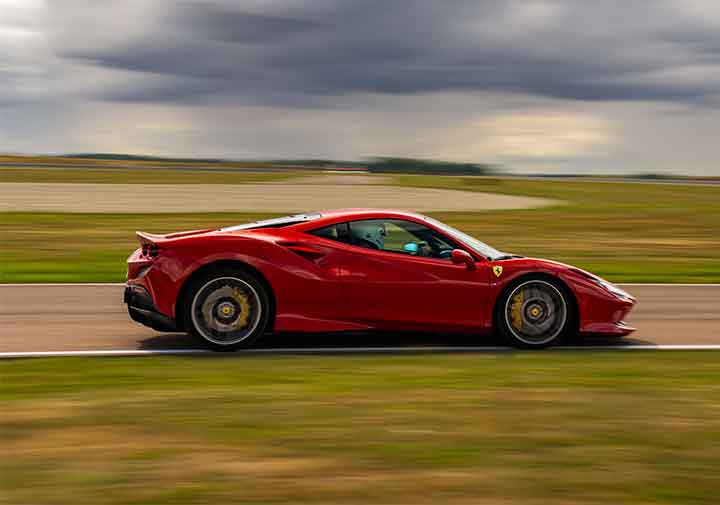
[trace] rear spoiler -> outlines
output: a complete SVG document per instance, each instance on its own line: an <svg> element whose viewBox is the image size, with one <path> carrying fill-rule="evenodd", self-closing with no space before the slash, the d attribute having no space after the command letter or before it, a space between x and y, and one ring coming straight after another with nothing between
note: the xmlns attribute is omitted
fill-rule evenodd
<svg viewBox="0 0 720 505"><path fill-rule="evenodd" d="M153 258L157 257L160 251L160 244L166 241L166 237L162 235L158 235L137 231L136 235L140 243L142 251L142 255L148 258Z"/></svg>
<svg viewBox="0 0 720 505"><path fill-rule="evenodd" d="M167 243L180 238L204 234L215 230L211 228L210 229L194 230L178 232L165 235L153 234L136 230L136 235L139 241L142 246L159 246L165 243Z"/></svg>
<svg viewBox="0 0 720 505"><path fill-rule="evenodd" d="M149 246L153 245L157 246L160 243L166 240L166 236L162 235L153 234L140 231L136 231L136 235L139 241L142 246Z"/></svg>

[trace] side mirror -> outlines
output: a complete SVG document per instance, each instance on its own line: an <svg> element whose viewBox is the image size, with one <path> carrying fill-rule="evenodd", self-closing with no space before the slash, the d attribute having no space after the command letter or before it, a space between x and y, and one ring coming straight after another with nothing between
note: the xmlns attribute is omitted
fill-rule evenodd
<svg viewBox="0 0 720 505"><path fill-rule="evenodd" d="M459 249L453 249L451 252L451 259L454 264L465 264L468 270L475 270L475 262L471 255L467 252L463 250Z"/></svg>

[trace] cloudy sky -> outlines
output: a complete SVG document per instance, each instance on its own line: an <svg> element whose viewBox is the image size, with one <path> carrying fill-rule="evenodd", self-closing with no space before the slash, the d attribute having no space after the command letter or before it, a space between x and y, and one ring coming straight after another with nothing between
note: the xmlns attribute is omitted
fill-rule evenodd
<svg viewBox="0 0 720 505"><path fill-rule="evenodd" d="M357 159L375 155L395 155L499 163L515 171L584 172L666 172L720 175L720 0L218 0L214 1L124 0L0 0L0 152L46 153L111 152L182 156L249 158L274 157L321 157Z"/></svg>

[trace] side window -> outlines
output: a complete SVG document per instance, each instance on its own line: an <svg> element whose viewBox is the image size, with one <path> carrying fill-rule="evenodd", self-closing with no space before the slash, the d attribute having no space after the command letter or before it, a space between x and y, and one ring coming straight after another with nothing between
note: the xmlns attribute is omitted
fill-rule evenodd
<svg viewBox="0 0 720 505"><path fill-rule="evenodd" d="M339 223L307 232L307 233L327 239L345 243L350 243L348 224L346 223Z"/></svg>
<svg viewBox="0 0 720 505"><path fill-rule="evenodd" d="M452 249L457 247L450 239L421 224L410 221L394 219L372 220L355 221L350 223L350 236L354 245L367 248L414 256L449 259Z"/></svg>

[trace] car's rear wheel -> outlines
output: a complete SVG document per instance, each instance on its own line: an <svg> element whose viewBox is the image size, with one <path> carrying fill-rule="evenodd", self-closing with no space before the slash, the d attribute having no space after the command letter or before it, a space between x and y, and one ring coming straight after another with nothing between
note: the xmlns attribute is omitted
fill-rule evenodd
<svg viewBox="0 0 720 505"><path fill-rule="evenodd" d="M572 327L574 308L572 302L565 289L560 283L549 278L526 278L511 286L499 301L496 314L496 324L507 342L513 346L527 348L542 348L561 343L568 335Z"/></svg>
<svg viewBox="0 0 720 505"><path fill-rule="evenodd" d="M205 345L217 350L227 351L250 347L262 336L269 322L271 312L268 294L263 284L254 276L244 271L232 269L219 269L210 272L194 280L188 291L185 314L185 326L191 334L200 339Z"/></svg>

